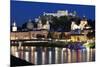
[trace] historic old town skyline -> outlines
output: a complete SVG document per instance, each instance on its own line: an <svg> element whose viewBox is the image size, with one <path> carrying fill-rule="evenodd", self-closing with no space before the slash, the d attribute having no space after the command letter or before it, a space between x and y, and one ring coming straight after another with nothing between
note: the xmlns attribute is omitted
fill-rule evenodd
<svg viewBox="0 0 100 67"><path fill-rule="evenodd" d="M30 19L34 20L34 19L39 17L37 16L42 16L44 12L49 13L55 13L59 10L66 10L70 13L71 12L72 14L75 10L77 14L81 19L83 16L86 16L88 19L95 20L95 9L94 11L95 7L94 6L82 5L78 5L66 4L68 5L64 4L60 4L52 3L53 4L48 3L34 2L27 2L19 1L21 2L17 1L11 1L11 22L16 21L17 25L19 25L19 26L26 22L28 22L26 21Z"/></svg>

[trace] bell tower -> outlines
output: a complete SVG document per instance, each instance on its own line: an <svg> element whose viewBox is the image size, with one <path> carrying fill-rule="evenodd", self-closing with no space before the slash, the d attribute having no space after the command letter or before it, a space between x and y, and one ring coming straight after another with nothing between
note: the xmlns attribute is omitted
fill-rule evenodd
<svg viewBox="0 0 100 67"><path fill-rule="evenodd" d="M38 27L39 30L42 29L42 22L39 16Z"/></svg>
<svg viewBox="0 0 100 67"><path fill-rule="evenodd" d="M17 29L17 28L15 20L12 25L12 30L13 32L18 30Z"/></svg>
<svg viewBox="0 0 100 67"><path fill-rule="evenodd" d="M48 19L46 22L47 28L47 30L50 30L50 25Z"/></svg>

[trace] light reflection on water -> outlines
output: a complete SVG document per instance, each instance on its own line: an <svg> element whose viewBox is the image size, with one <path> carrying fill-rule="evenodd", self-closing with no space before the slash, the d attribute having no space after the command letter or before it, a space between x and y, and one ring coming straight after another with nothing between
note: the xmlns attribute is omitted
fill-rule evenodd
<svg viewBox="0 0 100 67"><path fill-rule="evenodd" d="M95 49L85 49L75 50L71 50L67 48L52 47L42 47L28 46L21 46L21 50L19 51L18 52L18 47L16 46L11 46L11 53L12 55L27 61L32 63L36 65L45 64L56 64L60 63L58 64L63 63L67 63L82 62L86 62L95 61Z"/></svg>

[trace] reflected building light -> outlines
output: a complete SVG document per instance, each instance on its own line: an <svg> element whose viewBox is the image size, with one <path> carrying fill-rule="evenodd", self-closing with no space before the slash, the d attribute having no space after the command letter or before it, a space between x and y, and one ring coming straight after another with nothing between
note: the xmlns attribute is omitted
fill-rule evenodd
<svg viewBox="0 0 100 67"><path fill-rule="evenodd" d="M71 54L72 54L70 49L67 49L68 55L68 63L71 63Z"/></svg>
<svg viewBox="0 0 100 67"><path fill-rule="evenodd" d="M24 48L23 45L22 47L21 45L21 59L24 59L24 50L23 52Z"/></svg>
<svg viewBox="0 0 100 67"><path fill-rule="evenodd" d="M55 47L55 62L57 65L58 61L58 47Z"/></svg>
<svg viewBox="0 0 100 67"><path fill-rule="evenodd" d="M37 52L36 50L34 56L35 54L34 58L35 56L34 64L37 65Z"/></svg>
<svg viewBox="0 0 100 67"><path fill-rule="evenodd" d="M15 53L15 57L19 58L17 57L19 57L19 52L17 50Z"/></svg>
<svg viewBox="0 0 100 67"><path fill-rule="evenodd" d="M45 64L45 51L42 51L42 64Z"/></svg>
<svg viewBox="0 0 100 67"><path fill-rule="evenodd" d="M35 61L34 54L35 50L34 52L35 47L32 46L30 49L31 49L31 58L30 56L31 60L31 63L35 64L34 63L34 59Z"/></svg>
<svg viewBox="0 0 100 67"><path fill-rule="evenodd" d="M52 53L50 49L49 54L49 64L51 64L52 60Z"/></svg>
<svg viewBox="0 0 100 67"><path fill-rule="evenodd" d="M25 60L28 61L29 61L29 52L27 50L25 53Z"/></svg>
<svg viewBox="0 0 100 67"><path fill-rule="evenodd" d="M90 48L87 48L87 62L91 61L90 60Z"/></svg>
<svg viewBox="0 0 100 67"><path fill-rule="evenodd" d="M14 47L15 48L16 47L12 46L11 47L11 53L14 57L15 51Z"/></svg>

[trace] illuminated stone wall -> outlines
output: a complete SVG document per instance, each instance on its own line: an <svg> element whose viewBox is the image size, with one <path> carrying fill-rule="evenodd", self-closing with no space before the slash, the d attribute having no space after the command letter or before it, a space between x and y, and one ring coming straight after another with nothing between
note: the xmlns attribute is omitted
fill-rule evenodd
<svg viewBox="0 0 100 67"><path fill-rule="evenodd" d="M36 38L38 34L42 35L46 38L47 38L48 32L46 31L32 31L28 32L11 32L10 39L13 40L17 40L28 39L32 39Z"/></svg>

